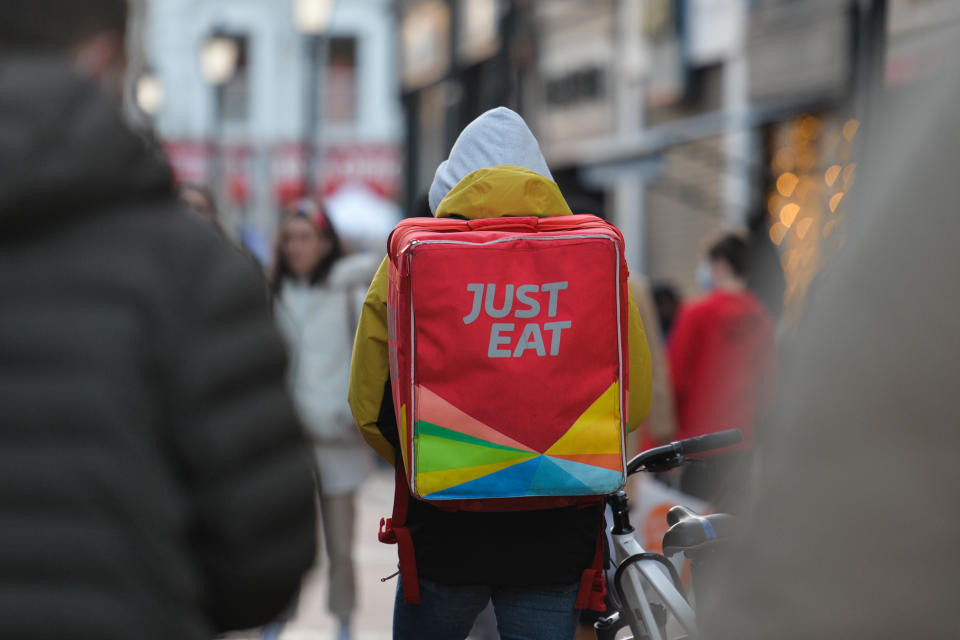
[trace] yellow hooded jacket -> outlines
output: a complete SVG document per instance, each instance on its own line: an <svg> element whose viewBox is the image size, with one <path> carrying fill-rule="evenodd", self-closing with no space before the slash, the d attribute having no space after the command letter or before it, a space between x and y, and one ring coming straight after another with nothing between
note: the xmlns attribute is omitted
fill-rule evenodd
<svg viewBox="0 0 960 640"><path fill-rule="evenodd" d="M374 278L363 306L353 350L348 399L357 425L366 442L385 460L394 465L397 437L394 426L393 407L388 405L389 370L387 327L388 263L385 258ZM460 181L442 200L436 210L436 217L461 216L468 219L534 216L542 217L572 215L555 182L531 170L514 166L502 165L472 172ZM651 404L651 359L641 318L632 294L629 315L629 406L628 424L631 432L646 419Z"/></svg>

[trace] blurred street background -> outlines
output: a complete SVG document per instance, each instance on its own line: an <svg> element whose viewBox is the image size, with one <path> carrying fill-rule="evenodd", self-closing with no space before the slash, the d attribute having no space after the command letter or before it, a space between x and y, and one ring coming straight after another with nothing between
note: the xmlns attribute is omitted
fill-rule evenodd
<svg viewBox="0 0 960 640"><path fill-rule="evenodd" d="M537 135L554 176L574 212L600 214L625 234L630 271L645 276L654 291L682 301L702 293L695 274L706 243L720 230L741 229L768 258L751 276L782 283L763 291L781 337L800 318L812 283L844 252L848 228L856 219L857 174L870 157L865 141L881 96L905 96L949 65L950 26L960 21L960 1L940 0L137 0L130 55L136 72L129 106L143 128L156 132L179 181L209 186L217 198L224 229L268 267L282 210L304 197L321 200L349 250L383 254L389 229L402 217L430 215L425 196L435 172L463 127L486 110L504 104L522 115ZM395 571L395 549L376 542L378 519L390 512L393 477L380 470L359 492L356 548L360 602L354 625L357 639L389 637L394 584L378 580ZM326 578L316 572L306 586L296 620L285 629L283 638L333 638L335 622L326 612Z"/></svg>
<svg viewBox="0 0 960 640"><path fill-rule="evenodd" d="M741 226L760 240L776 245L787 277L787 308L800 304L809 283L842 243L848 196L857 175L855 156L864 118L877 90L904 91L945 63L941 27L960 14L957 3L946 0L284 0L163 0L141 0L132 55L138 68L135 98L161 139L180 180L213 185L229 229L266 262L282 205L308 194L324 197L335 221L354 247L383 250L383 239L397 217L425 213L424 193L458 132L478 114L500 104L523 114L538 136L560 186L575 211L600 214L616 223L627 236L630 267L655 282L669 282L685 294L697 293L693 274L704 239L720 227Z"/></svg>
<svg viewBox="0 0 960 640"><path fill-rule="evenodd" d="M389 514L392 508L393 486L393 472L382 472L373 475L366 482L358 495L357 536L354 549L358 585L360 593L354 620L354 640L389 640L392 636L392 620L396 582L396 577L386 582L380 580L397 572L396 548L379 543L376 535L381 517ZM294 621L284 629L282 637L286 640L325 640L336 637L338 620L327 611L326 603L329 589L328 564L322 555L319 559L319 568L310 573L305 583ZM231 635L229 640L252 640L261 638L261 633L251 632Z"/></svg>

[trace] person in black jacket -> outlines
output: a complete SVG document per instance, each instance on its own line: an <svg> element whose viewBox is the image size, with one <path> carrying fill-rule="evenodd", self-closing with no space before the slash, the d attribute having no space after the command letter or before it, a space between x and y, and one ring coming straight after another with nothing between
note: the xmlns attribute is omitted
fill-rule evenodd
<svg viewBox="0 0 960 640"><path fill-rule="evenodd" d="M124 0L5 0L0 3L0 325L0 638L93 640L148 639L202 640L224 631L264 624L291 602L315 556L315 488L311 455L284 388L285 350L271 322L264 286L254 267L201 222L179 207L167 164L124 124L119 110L126 8Z"/></svg>

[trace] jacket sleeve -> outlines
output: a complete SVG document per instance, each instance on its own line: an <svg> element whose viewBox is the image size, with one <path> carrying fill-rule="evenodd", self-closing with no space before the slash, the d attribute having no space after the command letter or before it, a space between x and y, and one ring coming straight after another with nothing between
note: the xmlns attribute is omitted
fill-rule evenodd
<svg viewBox="0 0 960 640"><path fill-rule="evenodd" d="M629 283L647 336L652 370L652 393L650 413L646 425L646 431L650 438L658 442L665 442L672 438L676 432L674 409L669 376L669 370L655 309L646 280L638 276L631 276Z"/></svg>
<svg viewBox="0 0 960 640"><path fill-rule="evenodd" d="M628 339L629 355L629 395L628 424L630 432L634 430L647 418L650 411L652 398L652 371L650 354L642 320L633 293L628 287L630 302L628 317L629 327Z"/></svg>
<svg viewBox="0 0 960 640"><path fill-rule="evenodd" d="M371 284L362 308L353 350L349 386L348 399L356 424L366 442L385 460L391 464L395 463L395 448L381 430L381 416L387 412L392 413L394 408L385 404L390 401L389 388L389 363L387 321L388 259L384 258Z"/></svg>
<svg viewBox="0 0 960 640"><path fill-rule="evenodd" d="M262 278L252 266L221 240L211 237L206 244L192 243L182 257L192 273L183 288L173 344L175 355L170 361L174 398L173 445L191 508L189 540L203 579L208 617L220 632L262 625L279 615L296 597L303 575L314 563L316 542L315 479L312 455L285 388L286 352L271 319Z"/></svg>

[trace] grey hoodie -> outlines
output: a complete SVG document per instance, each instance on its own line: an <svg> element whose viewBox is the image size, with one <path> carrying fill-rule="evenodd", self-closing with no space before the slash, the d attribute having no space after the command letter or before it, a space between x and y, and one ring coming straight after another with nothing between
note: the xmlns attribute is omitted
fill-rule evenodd
<svg viewBox="0 0 960 640"><path fill-rule="evenodd" d="M449 158L438 167L429 192L429 206L434 215L442 200L462 179L477 170L504 165L518 166L531 170L548 179L553 180L537 140L521 116L506 107L498 107L484 113L467 126L460 135L451 150Z"/></svg>

